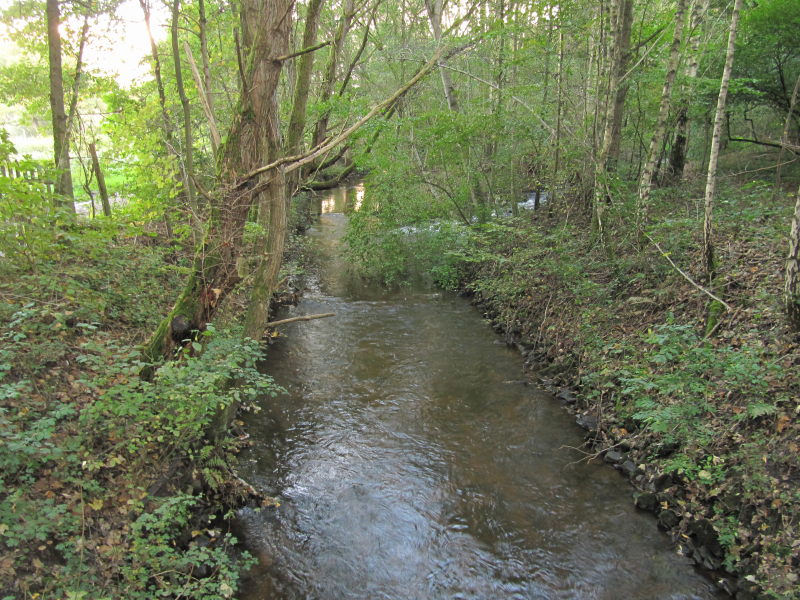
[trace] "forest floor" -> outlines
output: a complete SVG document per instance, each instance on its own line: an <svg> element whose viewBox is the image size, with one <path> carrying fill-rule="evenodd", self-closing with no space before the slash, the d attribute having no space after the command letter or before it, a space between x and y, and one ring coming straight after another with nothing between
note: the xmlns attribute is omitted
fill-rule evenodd
<svg viewBox="0 0 800 600"><path fill-rule="evenodd" d="M256 342L245 342L222 320L207 332L210 340L199 354L190 343L175 362L161 368L152 382L139 378L143 365L138 349L169 311L192 265L189 246L169 243L158 233L98 221L81 225L55 235L42 230L26 241L29 255L0 260L0 480L0 598L149 598L165 596L208 599L233 597L240 572L249 565L247 556L239 555L222 514L238 502L252 500L251 491L229 468L240 445L236 435L213 443L205 436L219 406L237 400L246 407L258 396L276 393L270 379L255 370L261 352ZM232 323L239 307L234 296L225 312Z"/></svg>
<svg viewBox="0 0 800 600"><path fill-rule="evenodd" d="M632 206L614 206L608 222L621 224L608 230L605 244L599 244L586 220L575 217L564 226L564 214L548 215L547 206L526 217L488 225L476 232L461 257L463 290L471 295L500 332L525 355L530 374L554 389L587 431L587 460L603 458L628 476L636 489L635 503L653 513L678 546L740 598L800 598L800 421L800 335L789 330L781 304L784 262L793 198L772 199L768 184L730 181L721 189L716 211L716 238L719 278L716 290L729 305L710 336L705 336L709 297L678 272L677 266L696 282L702 281L702 188L660 189L648 239L636 239L626 215L633 214Z"/></svg>

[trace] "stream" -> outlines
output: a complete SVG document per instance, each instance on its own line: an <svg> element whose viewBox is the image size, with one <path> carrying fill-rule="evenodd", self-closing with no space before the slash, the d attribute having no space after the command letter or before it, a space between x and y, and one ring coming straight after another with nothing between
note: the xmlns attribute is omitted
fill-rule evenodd
<svg viewBox="0 0 800 600"><path fill-rule="evenodd" d="M240 599L288 599L691 599L723 598L711 581L694 570L689 560L677 554L652 517L635 511L631 487L618 472L597 462L587 464L573 448L581 445L583 433L557 400L523 381L521 356L504 345L466 299L429 289L386 290L351 277L339 253L346 223L345 204L357 205L365 192L359 187L335 190L319 199L320 220L308 233L316 239L326 257L319 280L312 280L300 304L284 316L334 312L336 317L290 324L269 351L267 370L289 393L264 401L262 412L245 416L253 445L241 456L241 474L280 501L280 507L239 511L238 530L259 563L248 575Z"/></svg>

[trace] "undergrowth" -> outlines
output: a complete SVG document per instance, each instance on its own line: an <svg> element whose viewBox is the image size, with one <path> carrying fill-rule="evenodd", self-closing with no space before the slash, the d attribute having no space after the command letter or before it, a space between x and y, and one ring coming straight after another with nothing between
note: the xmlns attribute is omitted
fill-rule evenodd
<svg viewBox="0 0 800 600"><path fill-rule="evenodd" d="M229 598L234 595L240 572L251 562L247 556L230 551L236 541L215 514L227 495L228 466L238 447L232 440L211 443L205 433L216 412L234 402L248 408L256 397L277 393L272 380L255 370L261 353L257 342L242 341L240 331L207 329L208 343L190 345L177 360L161 367L151 382L138 377L144 365L135 346L149 334L179 289L189 261L178 248L163 245L139 228L103 222L55 227L39 222L26 222L24 238L14 233L23 226L7 222L0 245L5 257L0 263L0 438L0 598Z"/></svg>

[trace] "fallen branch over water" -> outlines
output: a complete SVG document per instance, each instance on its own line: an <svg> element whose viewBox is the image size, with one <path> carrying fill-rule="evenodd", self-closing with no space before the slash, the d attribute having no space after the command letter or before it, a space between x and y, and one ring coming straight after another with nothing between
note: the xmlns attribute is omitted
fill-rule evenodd
<svg viewBox="0 0 800 600"><path fill-rule="evenodd" d="M321 314L305 315L299 316L276 321L268 322L265 327L271 328L282 325L294 322L302 321L306 321L323 318L336 316L335 313L319 313Z"/></svg>

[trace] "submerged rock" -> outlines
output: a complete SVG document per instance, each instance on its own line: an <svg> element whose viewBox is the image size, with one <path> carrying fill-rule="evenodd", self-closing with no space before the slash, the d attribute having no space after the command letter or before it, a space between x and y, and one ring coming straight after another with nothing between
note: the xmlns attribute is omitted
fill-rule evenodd
<svg viewBox="0 0 800 600"><path fill-rule="evenodd" d="M645 492L637 495L635 498L635 506L640 509L649 512L656 512L659 506L659 502L656 493Z"/></svg>
<svg viewBox="0 0 800 600"><path fill-rule="evenodd" d="M616 465L621 463L627 459L626 455L618 450L612 449L605 453L604 457L604 461L608 463Z"/></svg>
<svg viewBox="0 0 800 600"><path fill-rule="evenodd" d="M576 404L577 400L573 393L568 390L562 390L555 396L564 403L569 405Z"/></svg>
<svg viewBox="0 0 800 600"><path fill-rule="evenodd" d="M586 414L580 414L576 419L576 423L581 427L588 432L593 433L597 433L599 425L599 421L597 417L592 415Z"/></svg>
<svg viewBox="0 0 800 600"><path fill-rule="evenodd" d="M678 514L674 511L670 509L666 509L659 512L657 520L660 527L665 530L669 530L677 526L680 522L680 518Z"/></svg>
<svg viewBox="0 0 800 600"><path fill-rule="evenodd" d="M626 460L621 464L620 469L627 477L632 478L636 475L638 471L638 467L632 460Z"/></svg>

